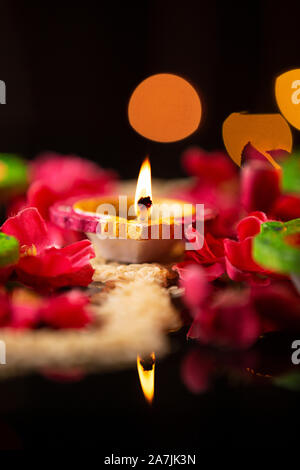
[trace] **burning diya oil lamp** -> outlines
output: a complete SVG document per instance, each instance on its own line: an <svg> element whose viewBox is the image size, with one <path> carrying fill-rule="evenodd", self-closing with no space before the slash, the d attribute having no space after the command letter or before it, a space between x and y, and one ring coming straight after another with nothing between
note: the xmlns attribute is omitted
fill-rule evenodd
<svg viewBox="0 0 300 470"><path fill-rule="evenodd" d="M204 221L213 218L215 214L213 210L200 204L195 205L180 200L152 197L151 170L150 161L146 158L141 168L136 187L135 198L127 198L127 196L105 196L82 199L74 202L60 203L51 209L52 220L60 226L84 231L93 244L97 255L109 260L132 263L175 260L183 253L185 246L184 238L185 228L192 223L196 225L199 232L203 234L204 226Z"/></svg>
<svg viewBox="0 0 300 470"><path fill-rule="evenodd" d="M97 254L108 260L131 263L137 263L159 261L174 261L183 253L184 248L192 250L191 243L184 243L185 228L192 223L196 226L197 232L204 233L204 222L215 217L215 211L201 204L193 205L184 201L158 197L151 191L151 167L147 158L141 168L134 197L119 196L86 198L81 200L62 202L50 209L52 221L62 227L85 232L92 242ZM199 96L193 86L183 78L172 74L156 74L145 79L137 86L131 96L128 107L128 118L133 129L145 138L158 142L174 142L185 138L197 130L201 119L201 104Z"/></svg>

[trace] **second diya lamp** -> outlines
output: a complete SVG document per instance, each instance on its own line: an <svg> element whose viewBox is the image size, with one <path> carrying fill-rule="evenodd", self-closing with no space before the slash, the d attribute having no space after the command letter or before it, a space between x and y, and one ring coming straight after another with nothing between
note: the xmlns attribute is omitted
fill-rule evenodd
<svg viewBox="0 0 300 470"><path fill-rule="evenodd" d="M69 201L57 204L51 208L51 219L62 227L84 231L93 244L96 254L107 260L129 263L136 263L166 261L173 261L179 259L183 253L185 248L184 231L187 225L199 223L203 228L205 221L210 220L215 217L215 211L199 204L200 212L194 204L180 200L164 198L156 198L152 201L151 174L151 167L147 158L141 168L137 184L135 199L124 196L106 196L85 198L75 201Z"/></svg>

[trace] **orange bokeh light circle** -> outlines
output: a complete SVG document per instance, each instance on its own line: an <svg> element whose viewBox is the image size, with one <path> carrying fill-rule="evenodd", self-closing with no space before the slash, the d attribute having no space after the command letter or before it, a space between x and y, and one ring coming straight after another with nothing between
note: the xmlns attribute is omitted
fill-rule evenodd
<svg viewBox="0 0 300 470"><path fill-rule="evenodd" d="M300 130L300 69L295 69L284 73L278 77L277 77L275 85L275 94L277 103L280 110L283 115L288 122L297 129Z"/></svg>
<svg viewBox="0 0 300 470"><path fill-rule="evenodd" d="M151 140L159 142L173 142L184 139L196 131L200 123L202 111L200 99L195 89L188 81L177 75L164 73L150 76L141 82L135 89L130 98L128 109L128 116L130 124L139 134Z"/></svg>

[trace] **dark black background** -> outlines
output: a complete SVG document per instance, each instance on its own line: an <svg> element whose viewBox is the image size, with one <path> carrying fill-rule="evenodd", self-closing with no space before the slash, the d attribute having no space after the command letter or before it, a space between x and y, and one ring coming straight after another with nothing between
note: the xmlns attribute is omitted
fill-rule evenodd
<svg viewBox="0 0 300 470"><path fill-rule="evenodd" d="M136 177L140 164L146 153L150 153L154 176L171 177L180 175L180 154L188 145L198 144L208 149L222 147L221 124L228 114L235 111L278 112L274 97L274 80L277 75L291 68L299 67L299 30L300 2L275 2L271 0L242 2L190 1L159 0L94 2L41 2L2 0L0 4L0 79L5 81L7 86L7 104L0 107L0 150L21 152L30 157L45 149L66 153L73 152L98 161L105 167L112 167L118 170L122 177ZM147 141L130 128L127 118L127 104L131 93L137 84L149 75L161 72L177 73L191 81L200 93L203 103L203 119L199 131L183 142L171 144L160 144ZM299 136L295 132L295 140L299 142Z"/></svg>
<svg viewBox="0 0 300 470"><path fill-rule="evenodd" d="M208 149L221 147L221 124L228 114L235 111L264 112L277 112L274 96L274 78L288 69L299 67L299 30L300 2L249 1L237 2L155 0L108 2L18 2L14 0L1 0L0 5L0 79L7 83L7 104L0 107L0 152L20 152L29 158L46 149L64 153L75 153L95 160L105 167L114 167L124 177L135 177L146 152L150 153L154 176L166 177L180 176L180 153L189 145L198 144ZM0 447L61 448L97 447L101 457L109 452L130 455L130 449L138 449L138 454L152 450L177 453L186 449L199 455L199 450L206 446L234 448L240 446L248 449L290 446L298 441L299 395L261 383L250 386L222 384L203 396L193 396L180 381L180 363L182 356L180 352L157 364L157 398L151 410L147 405L138 386L136 371L132 370L88 377L77 384L57 384L40 377L12 380L0 384ZM204 112L200 130L182 143L160 144L146 141L130 128L126 115L128 99L135 86L148 75L160 72L171 72L184 76L192 82L201 95ZM295 132L295 141L299 143L299 135Z"/></svg>
<svg viewBox="0 0 300 470"><path fill-rule="evenodd" d="M222 458L232 457L231 451L238 448L246 449L257 459L256 449L261 449L269 456L270 449L276 449L276 454L281 448L298 449L298 432L300 415L299 392L272 386L273 377L284 372L297 371L299 367L291 364L291 343L295 335L278 335L262 338L254 348L257 355L256 373L273 375L268 378L246 374L247 360L243 363L239 354L230 354L231 360L225 351L216 353L217 374L206 393L193 395L181 381L181 363L186 353L197 348L194 344L185 342L185 331L172 335L172 354L157 361L155 395L153 405L149 406L142 395L135 367L122 371L91 375L76 383L61 383L49 380L44 375L23 377L0 382L0 450L5 449L53 449L72 450L72 454L83 449L97 449L97 463L102 464L106 456L139 456L147 460L148 454L176 454L187 453L195 454L197 466L201 465L204 449L212 449L211 460L219 451Z"/></svg>

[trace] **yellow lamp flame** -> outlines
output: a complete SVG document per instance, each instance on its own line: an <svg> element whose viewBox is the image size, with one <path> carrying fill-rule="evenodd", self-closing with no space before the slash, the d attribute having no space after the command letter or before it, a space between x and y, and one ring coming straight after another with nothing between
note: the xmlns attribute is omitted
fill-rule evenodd
<svg viewBox="0 0 300 470"><path fill-rule="evenodd" d="M149 358L151 361L149 369L144 368L143 361L138 354L137 359L137 368L141 386L145 397L149 404L151 404L153 400L154 394L154 390L155 368L155 355L156 354L152 353Z"/></svg>
<svg viewBox="0 0 300 470"><path fill-rule="evenodd" d="M151 173L151 167L150 162L148 157L146 157L141 167L138 178L135 196L135 212L137 216L139 212L138 205L138 203L141 198L148 197L152 200L152 196Z"/></svg>

